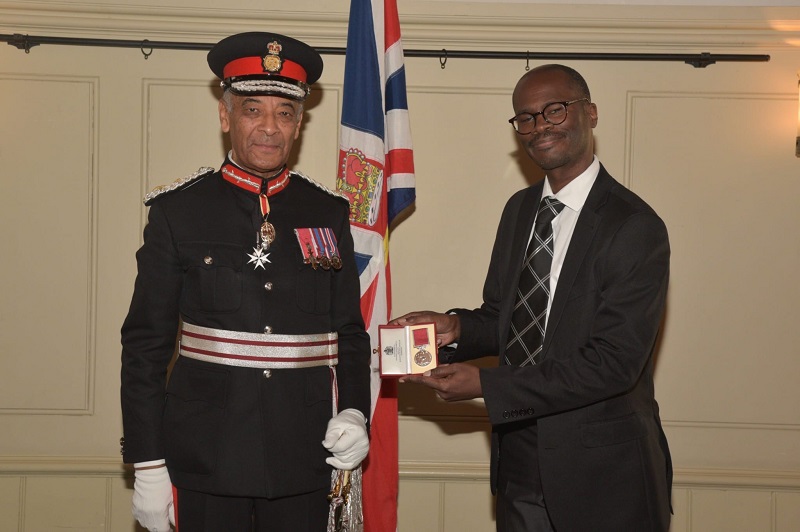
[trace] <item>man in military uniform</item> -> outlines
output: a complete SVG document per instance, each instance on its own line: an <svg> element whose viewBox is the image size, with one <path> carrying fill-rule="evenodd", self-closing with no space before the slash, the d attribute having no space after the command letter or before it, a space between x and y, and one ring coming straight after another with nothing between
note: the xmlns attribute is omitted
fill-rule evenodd
<svg viewBox="0 0 800 532"><path fill-rule="evenodd" d="M145 198L150 208L143 245L137 253L138 273L130 309L122 329L121 397L124 429L123 457L135 467L133 511L140 524L152 531L166 531L175 523L184 532L265 530L320 531L326 528L331 469L354 470L368 453L368 437L370 345L360 312L359 287L345 199L286 166L302 122L304 100L323 69L320 55L306 44L282 35L254 32L224 38L208 53L208 62L224 89L219 105L221 129L230 136L231 150L218 171L207 167L166 187L157 188ZM167 370L178 339L179 354L167 384Z"/></svg>

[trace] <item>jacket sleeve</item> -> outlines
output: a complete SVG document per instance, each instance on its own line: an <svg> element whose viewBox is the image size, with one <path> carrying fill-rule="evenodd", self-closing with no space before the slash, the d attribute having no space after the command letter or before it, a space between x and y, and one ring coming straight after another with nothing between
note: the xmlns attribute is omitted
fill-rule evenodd
<svg viewBox="0 0 800 532"><path fill-rule="evenodd" d="M159 459L164 457L161 423L164 405L167 370L174 353L179 320L178 302L182 286L182 272L167 219L159 204L155 202L150 209L147 226L144 231L144 243L136 255L138 271L130 308L121 330L122 349L121 396L124 435L123 456L125 463L131 463Z"/></svg>

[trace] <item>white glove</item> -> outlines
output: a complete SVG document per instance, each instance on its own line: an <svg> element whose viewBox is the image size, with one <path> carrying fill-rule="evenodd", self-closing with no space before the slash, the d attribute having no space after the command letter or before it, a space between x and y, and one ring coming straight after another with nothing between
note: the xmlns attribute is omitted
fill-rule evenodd
<svg viewBox="0 0 800 532"><path fill-rule="evenodd" d="M329 420L325 439L322 443L325 448L332 452L333 456L326 459L327 463L337 469L344 470L353 470L360 464L367 455L369 450L369 440L366 429L366 419L360 410L350 408L343 411Z"/></svg>
<svg viewBox="0 0 800 532"><path fill-rule="evenodd" d="M174 526L175 520L174 514L172 485L164 459L147 462L134 463L135 478L134 485L134 493L132 501L132 513L139 523L150 532L170 532L170 525Z"/></svg>

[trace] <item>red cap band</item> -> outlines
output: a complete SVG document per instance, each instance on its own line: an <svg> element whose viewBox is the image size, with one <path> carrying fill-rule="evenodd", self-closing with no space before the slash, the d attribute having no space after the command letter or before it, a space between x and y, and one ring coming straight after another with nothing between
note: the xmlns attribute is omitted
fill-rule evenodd
<svg viewBox="0 0 800 532"><path fill-rule="evenodd" d="M278 75L304 82L306 81L307 77L305 69L297 63L284 59L282 65L280 72L272 73L264 70L262 57L246 57L234 60L228 63L223 70L223 77L226 78L253 75Z"/></svg>

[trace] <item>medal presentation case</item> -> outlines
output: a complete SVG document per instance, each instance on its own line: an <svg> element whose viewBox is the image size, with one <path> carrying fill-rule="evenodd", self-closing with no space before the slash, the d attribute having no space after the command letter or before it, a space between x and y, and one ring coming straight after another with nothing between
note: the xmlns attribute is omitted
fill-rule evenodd
<svg viewBox="0 0 800 532"><path fill-rule="evenodd" d="M379 344L380 372L382 377L390 378L413 374L420 374L437 367L437 360L436 332L434 323L422 323L414 325L400 326L383 325L379 327Z"/></svg>

